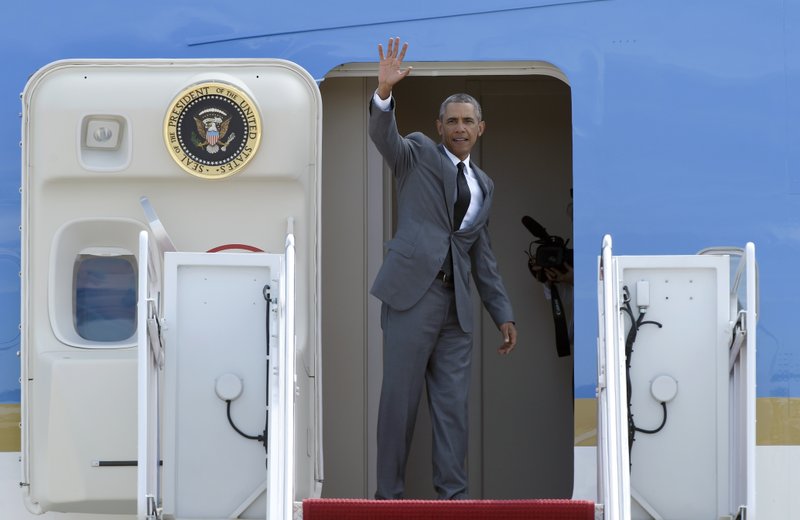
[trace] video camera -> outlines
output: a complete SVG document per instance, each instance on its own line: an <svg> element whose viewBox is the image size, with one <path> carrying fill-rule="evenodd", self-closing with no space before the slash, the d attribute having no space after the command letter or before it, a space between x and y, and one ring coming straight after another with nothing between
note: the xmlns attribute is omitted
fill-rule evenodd
<svg viewBox="0 0 800 520"><path fill-rule="evenodd" d="M540 282L545 283L547 280L544 268L554 268L562 272L567 272L567 266L572 266L574 259L573 249L567 246L569 240L558 236L550 235L545 228L528 215L522 217L522 224L538 239L530 243L527 253L529 258L528 265L532 275ZM534 243L539 244L535 252L531 251Z"/></svg>

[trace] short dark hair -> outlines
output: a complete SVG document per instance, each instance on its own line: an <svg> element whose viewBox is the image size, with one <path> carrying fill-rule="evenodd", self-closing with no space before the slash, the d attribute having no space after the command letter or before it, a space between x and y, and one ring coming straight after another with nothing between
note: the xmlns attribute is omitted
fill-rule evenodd
<svg viewBox="0 0 800 520"><path fill-rule="evenodd" d="M478 121L482 121L482 112L481 107L477 100L469 94L463 93L457 93L450 96L443 101L440 107L439 116L439 120L442 120L447 106L452 103L467 103L473 105Z"/></svg>

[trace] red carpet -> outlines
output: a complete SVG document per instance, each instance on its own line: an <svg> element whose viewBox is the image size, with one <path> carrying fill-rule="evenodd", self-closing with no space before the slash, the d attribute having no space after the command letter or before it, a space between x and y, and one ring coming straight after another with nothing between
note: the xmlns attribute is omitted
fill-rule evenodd
<svg viewBox="0 0 800 520"><path fill-rule="evenodd" d="M473 500L451 501L417 500L374 500L340 499L308 499L303 502L303 520L404 520L408 519L425 520L429 519L476 520L594 520L595 507L593 502L568 500Z"/></svg>

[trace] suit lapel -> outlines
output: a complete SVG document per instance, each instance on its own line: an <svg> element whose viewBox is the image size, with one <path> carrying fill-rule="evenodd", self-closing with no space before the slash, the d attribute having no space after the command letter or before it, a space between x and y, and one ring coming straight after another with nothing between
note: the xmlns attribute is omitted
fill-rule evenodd
<svg viewBox="0 0 800 520"><path fill-rule="evenodd" d="M451 227L452 228L454 220L454 210L456 186L456 179L457 169L447 154L442 143L437 146L442 156L442 178L445 201Z"/></svg>
<svg viewBox="0 0 800 520"><path fill-rule="evenodd" d="M480 187L483 193L484 198L482 206L473 223L473 225L479 226L484 224L488 218L493 194L493 184L487 175L472 161L470 161L470 166L478 181Z"/></svg>

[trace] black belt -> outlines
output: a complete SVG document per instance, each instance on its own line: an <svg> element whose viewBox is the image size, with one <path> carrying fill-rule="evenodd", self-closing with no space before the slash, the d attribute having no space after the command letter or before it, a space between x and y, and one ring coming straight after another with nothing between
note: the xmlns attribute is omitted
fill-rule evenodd
<svg viewBox="0 0 800 520"><path fill-rule="evenodd" d="M445 273L444 271L440 270L436 276L436 280L440 280L444 286L449 287L454 287L453 279L451 274Z"/></svg>

